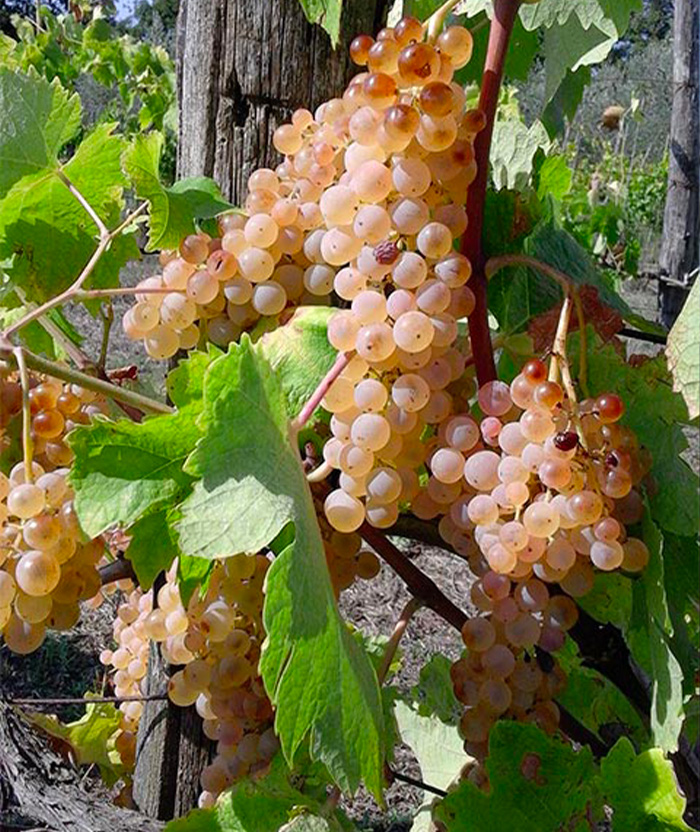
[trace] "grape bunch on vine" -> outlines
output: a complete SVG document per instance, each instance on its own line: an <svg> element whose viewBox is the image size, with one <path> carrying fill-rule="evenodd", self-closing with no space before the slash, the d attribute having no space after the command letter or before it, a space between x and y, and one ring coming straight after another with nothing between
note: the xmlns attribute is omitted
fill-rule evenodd
<svg viewBox="0 0 700 832"><path fill-rule="evenodd" d="M199 811L171 823L169 830L338 830L355 828L344 809L361 782L381 805L386 786L402 776L393 749L401 736L418 755L432 828L446 832L501 829L514 822L528 830L595 829L607 811L615 829L691 829L682 818L692 791L696 710L697 587L679 577L696 572L696 478L682 459L682 422L697 418L685 356L698 343L691 310L683 313L663 356L628 359L620 334L625 322L656 333L615 294L556 220L556 155L539 162L537 191L495 190L488 175L511 128L516 145L530 129L497 116L510 37L556 25L555 1L496 0L478 25L451 16L455 2L351 39L348 52L357 71L343 90L314 109L299 107L272 134L276 163L252 171L241 206L230 206L210 179L185 179L168 188L158 180L163 138L154 131L128 139L102 123L66 154L80 127L80 103L58 83L0 66L0 101L9 112L7 129L0 128L0 254L5 281L0 303L0 645L31 662L45 644L100 607L112 612L111 636L101 651L102 688L88 716L106 739L100 757L70 726L38 721L121 784L114 810L129 828L151 829L146 791L157 723L177 713L183 739L160 754L176 772L189 718L197 725L199 769L187 771ZM384 565L394 570L412 595L386 639L371 641L340 616L343 594L353 586L353 605ZM461 640L451 656L432 656L410 694L398 683L399 642L427 607ZM117 299L128 300L119 327L141 358L165 368L165 395L145 394L135 370L110 367L110 333ZM452 557L450 570L471 588L462 598L429 577L396 538L412 538L434 543ZM64 309L81 302L104 322L100 356L88 356ZM139 229L147 229L150 271L135 285L119 285L119 270L135 253ZM67 239L50 248L46 224ZM13 700L0 677L0 699Z"/></svg>

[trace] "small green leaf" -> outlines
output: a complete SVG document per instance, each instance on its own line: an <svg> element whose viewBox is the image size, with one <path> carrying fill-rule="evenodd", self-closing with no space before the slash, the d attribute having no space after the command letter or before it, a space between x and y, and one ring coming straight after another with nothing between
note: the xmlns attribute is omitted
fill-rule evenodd
<svg viewBox="0 0 700 832"><path fill-rule="evenodd" d="M139 198L148 200L150 208L148 251L177 248L182 238L196 230L196 221L211 218L232 208L231 204L224 200L217 185L210 178L202 177L181 180L171 187L166 187L160 182L159 167L164 141L164 136L156 131L145 135L137 136L133 144L124 154L123 165Z"/></svg>
<svg viewBox="0 0 700 832"><path fill-rule="evenodd" d="M289 770L279 754L273 761L270 773L262 779L245 779L235 785L221 797L216 807L204 810L195 810L183 818L172 821L165 827L165 832L278 832L290 818L297 807L315 810L320 807L317 802L291 785Z"/></svg>
<svg viewBox="0 0 700 832"><path fill-rule="evenodd" d="M533 725L501 720L494 725L489 738L489 754L486 764L491 789L487 795L469 781L464 781L439 804L435 812L436 819L445 824L449 832L500 832L513 828L536 832L558 832L577 817L583 819L591 806L598 808L596 776L597 772L590 750L585 747L575 752L568 743L548 737Z"/></svg>
<svg viewBox="0 0 700 832"><path fill-rule="evenodd" d="M169 568L174 558L178 554L176 542L172 538L166 511L158 511L140 518L129 530L131 540L125 554L127 559L132 563L139 585L142 589L147 590L152 586L157 575Z"/></svg>
<svg viewBox="0 0 700 832"><path fill-rule="evenodd" d="M628 738L621 738L601 763L601 783L606 802L613 810L612 828L614 832L691 832L691 828L683 820L685 801L678 792L671 763L665 759L662 751L656 748L645 751L637 756Z"/></svg>
<svg viewBox="0 0 700 832"><path fill-rule="evenodd" d="M69 723L62 723L56 716L26 712L26 716L35 724L51 735L69 743L77 765L98 765L102 777L110 787L126 772L113 742L121 726L121 712L111 703L87 702L85 713L79 720Z"/></svg>
<svg viewBox="0 0 700 832"><path fill-rule="evenodd" d="M637 746L646 746L649 742L649 735L637 711L617 687L597 671L584 665L575 642L569 638L563 649L557 652L557 660L567 675L567 684L565 690L559 695L557 700L571 714L589 730L601 737L601 728L612 724L623 727L626 735L631 737Z"/></svg>
<svg viewBox="0 0 700 832"><path fill-rule="evenodd" d="M340 23L342 7L342 0L299 0L305 15L310 23L318 23L328 34L334 47L338 45L340 30Z"/></svg>
<svg viewBox="0 0 700 832"><path fill-rule="evenodd" d="M423 781L438 788L445 790L457 779L466 761L463 742L455 725L446 723L436 716L423 715L405 702L399 701L394 708L401 738L412 750L418 760ZM427 832L431 827L431 805L435 796L431 793L424 792L423 803L416 811L411 832Z"/></svg>
<svg viewBox="0 0 700 832"><path fill-rule="evenodd" d="M535 155L539 149L547 149L551 142L541 122L536 121L529 127L519 120L509 119L496 121L494 128L490 159L492 168L492 178L496 189L508 188L522 191L529 182Z"/></svg>
<svg viewBox="0 0 700 832"><path fill-rule="evenodd" d="M682 394L687 405L690 418L694 420L700 413L700 281L696 280L681 312L669 334L666 349L668 363L673 379L673 389Z"/></svg>
<svg viewBox="0 0 700 832"><path fill-rule="evenodd" d="M206 559L187 556L180 553L178 559L178 573L177 577L182 603L186 605L196 590L205 591L215 563L210 560Z"/></svg>
<svg viewBox="0 0 700 832"><path fill-rule="evenodd" d="M452 663L446 656L435 653L420 671L418 684L413 687L411 691L413 702L417 705L419 714L423 716L435 716L447 724L457 725L462 711L462 707L455 697L450 672Z"/></svg>
<svg viewBox="0 0 700 832"><path fill-rule="evenodd" d="M76 279L92 255L97 245L97 228L90 216L51 169L25 176L14 184L0 203L0 259L14 255L12 265L6 270L12 282L25 290L35 303L47 300L66 288ZM109 227L117 226L123 205L123 191L126 181L121 171L120 159L124 144L123 139L113 133L113 125L104 124L97 127L79 146L74 156L62 168L65 174ZM128 260L138 257L138 249L131 234L122 234L115 240L96 265L87 284L95 287L110 287L118 285L119 268Z"/></svg>
<svg viewBox="0 0 700 832"><path fill-rule="evenodd" d="M112 422L100 418L88 426L81 426L71 432L68 441L76 456L71 473L71 483L75 493L75 506L82 528L92 538L114 526L128 527L149 512L167 507L183 497L191 483L191 478L183 472L182 465L194 446L199 435L191 412L186 408L174 414L150 418L139 424L126 420Z"/></svg>
<svg viewBox="0 0 700 832"><path fill-rule="evenodd" d="M263 353L280 380L285 395L288 412L294 416L298 413L336 359L337 353L327 340L327 325L329 318L338 310L319 306L298 308L286 324L278 327L262 336L259 342Z"/></svg>
<svg viewBox="0 0 700 832"><path fill-rule="evenodd" d="M677 751L679 736L683 720L683 673L677 658L672 651L670 641L673 631L664 585L663 539L647 510L643 522L643 538L650 551L650 562L634 585L634 605L627 638L632 654L652 678L651 731L653 742L665 752Z"/></svg>
<svg viewBox="0 0 700 832"><path fill-rule="evenodd" d="M81 109L79 95L71 95L63 88L57 78L51 83L35 74L27 75L1 67L0 72L0 171L0 196L4 196L10 188L24 176L38 173L46 168L57 167L59 151L74 137L80 128Z"/></svg>
<svg viewBox="0 0 700 832"><path fill-rule="evenodd" d="M538 181L537 192L540 199L550 196L560 201L570 190L572 178L572 172L563 156L556 155L547 157L538 171Z"/></svg>
<svg viewBox="0 0 700 832"><path fill-rule="evenodd" d="M354 791L361 777L376 796L381 795L381 768L383 757L383 712L376 677L369 660L340 617L333 594L312 498L288 430L288 416L281 387L262 355L262 349L244 338L240 345L231 345L229 353L213 362L206 375L203 413L199 423L203 434L185 469L199 480L180 508L180 519L176 526L184 554L210 559L242 552L256 552L270 543L289 522L295 523L295 541L278 555L267 574L264 619L267 638L261 657L261 673L276 710L276 727L286 759L291 762L309 736L311 757L324 763L337 783L345 790Z"/></svg>

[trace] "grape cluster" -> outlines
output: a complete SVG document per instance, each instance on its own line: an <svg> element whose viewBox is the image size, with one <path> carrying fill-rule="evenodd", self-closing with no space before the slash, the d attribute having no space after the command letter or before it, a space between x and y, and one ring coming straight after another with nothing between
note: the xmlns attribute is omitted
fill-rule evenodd
<svg viewBox="0 0 700 832"><path fill-rule="evenodd" d="M266 770L279 745L272 728L273 712L258 672L258 664L264 633L262 621L263 583L269 562L266 556L237 555L216 563L205 595L194 595L185 607L182 602L176 580L177 564L170 569L154 600L154 591L133 590L119 607L113 627L116 649L102 651L101 661L112 669L116 695L121 697L140 696L147 672L150 643L159 643L163 657L172 665L181 666L170 678L167 695L175 705L182 707L194 705L202 719L204 734L217 744L213 762L202 772L200 806L212 806L220 793L244 776L261 774ZM125 765L132 765L135 759L136 733L144 707L140 700L121 703L122 721L116 744Z"/></svg>
<svg viewBox="0 0 700 832"><path fill-rule="evenodd" d="M478 392L479 421L467 412L454 417L438 430L439 444L426 461L431 477L412 503L413 512L425 519L439 518L439 530L446 543L466 558L477 578L470 595L480 614L466 623L462 634L468 653L451 668L456 697L467 706L461 725L467 751L479 762L486 756L489 727L500 717L532 721L551 734L558 728L559 712L553 699L566 681L553 656L579 617L575 600L591 590L596 570L609 571L620 568L631 574L643 570L650 556L643 541L627 535L626 526L641 520L642 502L636 487L648 471L648 460L631 430L617 424L625 409L618 395L608 394L576 404L548 374L546 365L536 358L526 364L510 386L498 380L483 386ZM475 782L484 779L483 768L470 770Z"/></svg>
<svg viewBox="0 0 700 832"><path fill-rule="evenodd" d="M362 548L362 537L356 533L341 533L334 529L325 518L322 511L317 504L317 517L323 541L327 566L336 598L340 596L341 592L351 586L357 578L369 580L377 576L380 570L380 564L378 558L372 551Z"/></svg>
<svg viewBox="0 0 700 832"><path fill-rule="evenodd" d="M387 332L400 314L413 311L399 326L404 342L423 338L421 350L433 342L435 351L449 345L454 335L453 319L470 312L475 299L464 285L470 274L467 260L451 253L452 241L466 229L465 196L476 173L472 140L485 123L481 111L465 111L465 95L459 84L452 82L453 72L470 60L473 38L464 27L450 27L432 44L424 42L421 22L405 17L396 27L380 31L376 41L363 34L350 45L354 61L368 70L355 76L342 96L323 103L314 114L302 108L274 132L273 143L285 158L275 170L261 168L250 175L244 212L220 216L218 239L202 233L185 237L177 252L161 252L162 273L142 281L135 305L124 316L123 325L128 337L143 341L148 355L161 360L207 339L224 347L263 316L278 316L289 306L319 303L333 293L347 302L366 291L355 306L363 328L359 350L373 366L391 353ZM373 307L371 295L383 294L396 289L388 310ZM345 345L355 340L339 322L333 328Z"/></svg>
<svg viewBox="0 0 700 832"><path fill-rule="evenodd" d="M75 425L89 422L94 414L102 411L103 404L92 392L48 378L31 377L30 385L31 432L35 455L29 473L24 462L16 463L7 476L0 472L0 633L9 649L18 654L32 653L43 643L47 629L69 630L79 620L79 603L95 597L101 592L101 581L97 566L105 553L102 539L85 540L78 523L67 478L72 452L62 439ZM0 431L4 433L13 419L20 419L22 394L18 380L8 377L0 381L0 400L3 404Z"/></svg>

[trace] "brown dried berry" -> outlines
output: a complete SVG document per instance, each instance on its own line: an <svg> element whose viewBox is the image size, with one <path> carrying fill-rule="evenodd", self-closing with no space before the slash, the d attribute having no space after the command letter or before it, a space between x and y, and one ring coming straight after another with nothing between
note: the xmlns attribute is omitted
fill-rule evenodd
<svg viewBox="0 0 700 832"><path fill-rule="evenodd" d="M571 431L564 431L556 434L553 441L554 445L559 451L566 452L573 450L578 445L578 437L576 433Z"/></svg>
<svg viewBox="0 0 700 832"><path fill-rule="evenodd" d="M384 265L390 265L394 263L399 255L400 251L396 243L391 241L385 241L375 246L373 250L374 257L377 263Z"/></svg>

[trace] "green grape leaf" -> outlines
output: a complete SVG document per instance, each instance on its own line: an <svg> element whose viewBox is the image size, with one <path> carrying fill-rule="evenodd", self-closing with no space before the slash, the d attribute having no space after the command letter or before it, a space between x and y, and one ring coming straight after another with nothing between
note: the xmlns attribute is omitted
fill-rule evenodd
<svg viewBox="0 0 700 832"><path fill-rule="evenodd" d="M214 562L207 559L192 557L179 553L178 560L178 572L177 577L181 598L184 605L188 603L194 592L198 589L205 591L214 566Z"/></svg>
<svg viewBox="0 0 700 832"><path fill-rule="evenodd" d="M260 779L244 779L225 793L214 808L192 811L185 817L169 822L163 832L278 832L290 818L296 809L304 807L313 810L320 808L317 802L291 785L289 771L280 755L276 755L268 775Z"/></svg>
<svg viewBox="0 0 700 832"><path fill-rule="evenodd" d="M555 199L560 200L570 191L572 179L572 173L564 156L554 155L546 158L539 169L538 174L537 194L540 199L544 199L549 195Z"/></svg>
<svg viewBox="0 0 700 832"><path fill-rule="evenodd" d="M544 98L546 103L551 100L565 79L569 71L576 72L579 68L602 62L610 52L618 37L617 29L611 21L602 18L595 23L585 27L576 15L572 15L562 24L553 26L545 31L544 38L545 94Z"/></svg>
<svg viewBox="0 0 700 832"><path fill-rule="evenodd" d="M174 558L178 554L176 542L173 538L166 511L157 511L142 517L133 524L128 532L131 539L125 554L126 558L132 563L140 587L145 590L149 589L160 572L165 571L169 568Z"/></svg>
<svg viewBox="0 0 700 832"><path fill-rule="evenodd" d="M653 518L663 531L682 536L695 533L700 525L700 507L697 499L699 480L696 474L682 457L689 445L681 424L688 421L687 409L682 397L673 392L663 354L636 366L629 365L610 344L603 345L596 335L589 334L588 363L589 391L593 395L613 391L619 394L625 403L626 411L622 421L633 429L640 441L652 453L652 471L655 481L655 489L650 500ZM579 333L573 333L569 339L572 359L579 351Z"/></svg>
<svg viewBox="0 0 700 832"><path fill-rule="evenodd" d="M442 654L434 654L420 671L418 684L411 689L411 695L413 702L417 705L419 716L435 716L447 724L456 725L461 715L462 707L455 697L450 672L452 661Z"/></svg>
<svg viewBox="0 0 700 832"><path fill-rule="evenodd" d="M207 351L192 351L185 360L181 360L175 368L168 373L166 380L166 387L169 398L176 407L181 408L190 405L196 405L198 413L203 404L203 394L205 374L213 361L223 354L221 350L212 344L207 344Z"/></svg>
<svg viewBox="0 0 700 832"><path fill-rule="evenodd" d="M383 713L376 677L370 662L341 619L334 598L311 495L289 433L288 418L283 391L260 349L245 338L212 364L205 379L204 409L200 423L203 435L186 464L187 473L201 478L180 508L180 519L176 526L182 551L189 556L214 558L240 552L256 552L271 542L288 523L295 523L295 540L276 558L267 574L264 619L267 638L261 658L261 673L276 710L276 727L286 759L292 761L308 736L312 758L323 762L342 789L353 791L362 777L372 793L381 795L381 762L383 758Z"/></svg>
<svg viewBox="0 0 700 832"><path fill-rule="evenodd" d="M33 352L43 354L52 359L57 358L56 347L53 339L48 333L36 320L21 329L17 334L21 344ZM27 308L23 305L10 308L0 306L0 331L5 329L23 317L27 312Z"/></svg>
<svg viewBox="0 0 700 832"><path fill-rule="evenodd" d="M700 659L697 648L700 638L700 560L698 556L698 537L681 537L665 532L663 554L664 580L669 612L673 629L671 646L683 669L684 675L684 693L689 696L695 692L695 680L700 670Z"/></svg>
<svg viewBox="0 0 700 832"><path fill-rule="evenodd" d="M73 757L78 765L98 765L102 777L108 786L113 785L125 772L119 754L116 750L114 742L121 727L121 713L112 703L96 702L92 703L88 701L84 715L79 719L70 723L63 723L54 715L26 712L25 716L34 724L50 735L69 744ZM92 695L86 692L86 700Z"/></svg>
<svg viewBox="0 0 700 832"><path fill-rule="evenodd" d="M591 78L591 71L589 67L582 66L574 72L568 70L565 77L543 110L541 119L551 137L563 133L566 125L565 120L572 120L582 99L584 91Z"/></svg>
<svg viewBox="0 0 700 832"><path fill-rule="evenodd" d="M573 15L577 16L583 27L587 28L592 25L597 25L606 20L612 21L620 33L626 29L632 12L642 9L642 0L575 0L541 0L536 4L520 6L520 17L527 29L533 29L541 27L548 28L566 23Z"/></svg>
<svg viewBox="0 0 700 832"><path fill-rule="evenodd" d="M327 307L298 307L287 323L263 335L259 342L263 353L280 380L285 397L288 411L291 415L297 415L316 388L319 382L334 363L337 353L327 340L327 324L329 319L337 310Z"/></svg>
<svg viewBox="0 0 700 832"><path fill-rule="evenodd" d="M671 647L670 641L673 631L664 584L663 538L647 511L643 520L643 538L650 551L650 562L634 585L634 600L633 611L626 639L635 658L652 678L651 733L654 744L667 752L676 751L683 718L683 671Z"/></svg>
<svg viewBox="0 0 700 832"><path fill-rule="evenodd" d="M562 302L562 290L558 283L539 272L520 266L501 269L489 280L488 290L489 309L496 318L504 334L513 334L527 328L531 320ZM635 317L627 304L608 284L604 276L597 269L590 256L569 233L558 226L552 218L545 218L538 223L531 234L525 239L522 247L525 253L564 272L575 284L596 286L601 302L619 312L622 317L630 321Z"/></svg>
<svg viewBox="0 0 700 832"><path fill-rule="evenodd" d="M690 418L694 420L700 413L700 281L696 280L681 312L668 335L666 354L673 381L673 389L683 395L688 408Z"/></svg>
<svg viewBox="0 0 700 832"><path fill-rule="evenodd" d="M149 201L149 230L148 251L177 248L182 238L196 230L196 221L210 219L232 208L231 204L224 200L215 181L205 177L182 179L171 187L166 187L160 182L159 167L164 141L164 136L156 131L136 137L131 147L124 153L123 165L138 197Z"/></svg>
<svg viewBox="0 0 700 832"><path fill-rule="evenodd" d="M66 288L75 280L96 249L97 228L86 211L52 170L46 169L38 173L27 175L15 183L0 203L0 259L14 255L12 264L6 271L14 285L22 287L35 303L47 300ZM121 171L120 160L124 145L123 139L113 133L113 125L104 124L97 127L79 146L75 154L61 169L109 228L117 225L123 205L123 191L126 181ZM88 281L93 287L109 287L117 285L119 268L130 259L138 257L138 249L131 233L118 236L96 265Z"/></svg>
<svg viewBox="0 0 700 832"><path fill-rule="evenodd" d="M399 701L394 708L401 738L413 751L419 763L423 781L438 788L445 790L457 779L466 761L463 742L455 725L446 723L436 716L426 716L403 701ZM424 792L422 805L416 810L411 832L427 832L431 827L431 805L435 796L431 793Z"/></svg>
<svg viewBox="0 0 700 832"><path fill-rule="evenodd" d="M547 106L557 95L561 96L562 89L571 73L579 75L581 68L602 62L627 28L631 12L642 8L642 0L579 0L573 4L570 0L542 0L534 5L523 4L520 9L520 18L526 30L544 29L543 45L545 73L545 91L544 102ZM562 126L561 99L555 111L549 111L546 119L550 132L556 132L556 128ZM579 76L578 83L584 80L588 81L588 76ZM565 88L564 93L568 95L571 90Z"/></svg>
<svg viewBox="0 0 700 832"><path fill-rule="evenodd" d="M2 67L0 71L0 158L0 197L4 196L13 185L25 176L40 173L46 168L58 166L58 155L63 146L74 137L80 128L81 108L78 93L71 95L61 86L58 77L51 83L35 74L27 75Z"/></svg>
<svg viewBox="0 0 700 832"><path fill-rule="evenodd" d="M653 748L636 755L633 746L627 738L621 738L601 762L601 786L607 804L613 809L612 832L691 832L691 828L683 820L685 801L678 791L672 766L659 748Z"/></svg>
<svg viewBox="0 0 700 832"><path fill-rule="evenodd" d="M596 769L590 750L585 747L575 752L568 743L547 736L533 725L501 720L494 725L489 738L489 755L485 764L489 776L490 791L487 795L469 781L464 781L439 804L435 811L435 818L445 824L448 832L501 832L505 829L516 828L533 832L557 832L564 828L574 829L574 819L583 820L591 806L598 808Z"/></svg>
<svg viewBox="0 0 700 832"><path fill-rule="evenodd" d="M310 23L318 23L328 34L334 47L336 47L339 41L342 6L342 0L299 0L305 15Z"/></svg>
<svg viewBox="0 0 700 832"><path fill-rule="evenodd" d="M516 17L504 66L504 78L513 81L526 79L539 48L539 36L537 32L525 29L520 19ZM473 50L471 59L468 64L455 72L455 80L462 86L480 82L488 44L489 26L479 25L479 21L474 21L475 25L472 31L473 37ZM471 3L471 10L462 9L462 4L455 9L455 14L467 13L471 18L483 10L492 15L490 2L486 3L487 8L482 8L482 3ZM468 28L473 25L471 21L466 22ZM425 19L424 15L419 19Z"/></svg>
<svg viewBox="0 0 700 832"><path fill-rule="evenodd" d="M535 121L529 127L519 120L509 119L496 121L494 128L490 157L492 179L496 189L508 188L518 190L522 190L528 185L533 168L534 157L539 149L547 150L551 142L541 122Z"/></svg>
<svg viewBox="0 0 700 832"><path fill-rule="evenodd" d="M177 413L149 418L139 424L126 420L115 422L97 418L90 426L79 426L70 434L68 441L76 456L70 477L75 494L75 506L82 528L92 538L114 526L128 527L149 512L167 507L183 497L192 482L191 477L182 470L183 463L194 447L199 434L191 411L185 408Z"/></svg>
<svg viewBox="0 0 700 832"><path fill-rule="evenodd" d="M563 693L559 694L557 700L562 706L589 730L603 739L601 728L613 724L624 727L625 734L631 737L638 747L643 747L649 744L649 736L639 715L634 707L615 685L597 671L584 665L575 642L568 638L565 646L557 652L557 660L567 675L567 684Z"/></svg>
<svg viewBox="0 0 700 832"><path fill-rule="evenodd" d="M624 632L627 628L632 615L633 599L633 591L632 580L628 577L617 572L596 572L592 590L581 598L577 599L579 606L586 612L601 623L611 623Z"/></svg>

